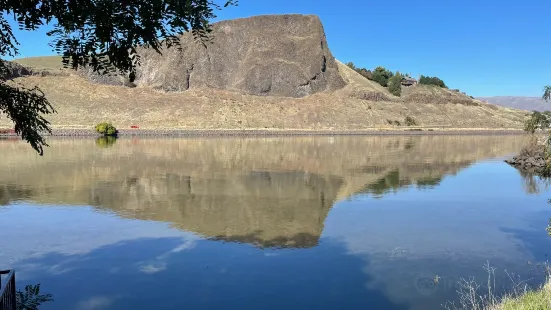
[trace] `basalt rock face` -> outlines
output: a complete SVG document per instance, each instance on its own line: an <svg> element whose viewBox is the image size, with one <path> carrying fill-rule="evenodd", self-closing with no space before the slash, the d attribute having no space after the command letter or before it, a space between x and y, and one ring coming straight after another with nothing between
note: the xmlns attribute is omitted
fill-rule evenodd
<svg viewBox="0 0 551 310"><path fill-rule="evenodd" d="M136 84L158 88L168 91L181 91L196 88L214 88L240 92L253 95L270 96L302 97L318 92L342 88L345 84L338 70L337 64L328 47L323 27L319 18L311 15L268 15L220 22L213 24L210 42L203 44L195 39L190 32L180 37L181 49L172 48L163 50L161 55L151 49L140 49L141 63L137 76Z"/></svg>
<svg viewBox="0 0 551 310"><path fill-rule="evenodd" d="M9 61L4 61L0 60L3 64L0 64L0 79L7 80L13 79L19 77L30 75L32 74L31 70L17 63Z"/></svg>

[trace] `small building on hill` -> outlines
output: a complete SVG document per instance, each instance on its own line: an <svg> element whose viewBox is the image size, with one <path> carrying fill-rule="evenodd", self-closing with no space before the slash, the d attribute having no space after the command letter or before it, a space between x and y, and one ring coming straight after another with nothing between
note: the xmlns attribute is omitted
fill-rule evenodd
<svg viewBox="0 0 551 310"><path fill-rule="evenodd" d="M411 77L407 76L402 78L401 83L404 86L412 86L417 84L418 82L417 80Z"/></svg>

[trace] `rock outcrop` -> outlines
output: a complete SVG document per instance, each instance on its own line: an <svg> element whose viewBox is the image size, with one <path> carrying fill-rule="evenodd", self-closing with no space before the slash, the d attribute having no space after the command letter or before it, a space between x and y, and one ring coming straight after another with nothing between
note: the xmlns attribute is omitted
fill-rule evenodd
<svg viewBox="0 0 551 310"><path fill-rule="evenodd" d="M2 65L0 65L4 67L0 69L0 79L5 80L10 80L22 77L31 76L68 76L69 73L61 70L47 69L33 68L25 66L13 61L3 61Z"/></svg>
<svg viewBox="0 0 551 310"><path fill-rule="evenodd" d="M0 60L3 64L0 64L0 79L4 80L8 80L24 76L27 76L32 74L31 70L15 62L9 61L4 61Z"/></svg>
<svg viewBox="0 0 551 310"><path fill-rule="evenodd" d="M338 70L337 64L328 47L322 23L316 15L266 15L219 22L212 25L211 41L205 44L197 41L191 33L185 33L180 39L181 49L174 48L164 49L162 55L151 49L141 49L139 53L141 57L141 65L138 71L136 83L169 91L179 91L197 88L214 88L240 92L253 95L270 96L303 97L314 93L342 88L345 84Z"/></svg>
<svg viewBox="0 0 551 310"><path fill-rule="evenodd" d="M512 158L504 161L520 170L525 171L532 172L541 175L545 174L546 170L546 165L547 165L545 157L545 151L542 149L541 151L535 152L531 154L521 154Z"/></svg>

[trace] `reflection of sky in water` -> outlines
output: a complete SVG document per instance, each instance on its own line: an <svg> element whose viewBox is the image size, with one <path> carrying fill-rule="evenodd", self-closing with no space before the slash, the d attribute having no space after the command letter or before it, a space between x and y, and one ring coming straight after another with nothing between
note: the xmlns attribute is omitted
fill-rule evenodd
<svg viewBox="0 0 551 310"><path fill-rule="evenodd" d="M420 298L419 293L411 289L417 278L425 276L431 278L437 275L444 279L443 283L453 283L461 277L476 276L480 279L484 277L482 265L487 261L499 268L498 275L504 276L504 269L520 273L529 272L527 261L542 262L547 260L547 250L551 244L545 231L551 211L546 195L527 195L523 189L520 175L512 168L499 162L484 162L460 172L457 176L448 176L434 189L420 191L411 187L378 199L362 196L352 200L338 203L329 215L325 225L323 237L340 239L349 252L366 259L364 271L374 282L367 285L382 288L392 300L406 302L410 299Z"/></svg>
<svg viewBox="0 0 551 310"><path fill-rule="evenodd" d="M61 222L61 218L72 222L56 234L56 227L60 224L33 226L35 242L26 245L29 236L13 239L5 245L8 249L18 247L16 258L12 263L19 271L19 283L41 281L44 288L56 296L55 304L45 305L43 309L149 309L153 308L170 309L184 307L195 309L215 309L232 306L248 309L259 309L302 308L317 304L322 309L335 309L343 306L349 309L372 302L386 308L394 306L375 289L367 291L364 286L366 278L361 272L361 260L346 254L340 244L329 241L318 247L300 250L260 250L249 245L199 240L193 235L170 228L163 224L122 219L110 221L110 215L93 213L83 207L80 211L70 212L63 208L38 208L30 206L18 205L2 211L2 219L28 218L19 222L23 225L33 225L39 218L43 222L53 218ZM59 245L50 251L45 247L34 252L33 247L39 244ZM78 235L71 237L65 235L69 232L78 231ZM24 217L34 213L37 217Z"/></svg>
<svg viewBox="0 0 551 310"><path fill-rule="evenodd" d="M437 187L419 190L412 185L376 199L368 195L361 195L336 203L326 220L320 244L316 247L304 249L260 249L247 244L206 240L192 233L176 229L165 223L120 218L114 214L87 207L60 207L19 204L0 208L0 267L17 267L20 284L42 282L44 290L53 293L56 301L42 309L216 309L220 308L251 309L417 309L438 308L443 301L454 297L452 284L461 277L476 276L482 280L482 265L487 261L500 269L527 274L527 261L540 262L545 260L550 243L545 231L551 208L547 203L549 192L536 195L526 195L518 172L500 161L477 163L453 176L446 176ZM433 290L416 287L417 279L437 275L442 278L440 286Z"/></svg>

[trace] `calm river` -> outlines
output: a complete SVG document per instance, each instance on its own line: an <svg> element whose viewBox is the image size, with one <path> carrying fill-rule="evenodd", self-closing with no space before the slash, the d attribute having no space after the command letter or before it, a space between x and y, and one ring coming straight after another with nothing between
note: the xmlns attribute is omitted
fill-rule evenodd
<svg viewBox="0 0 551 310"><path fill-rule="evenodd" d="M506 270L535 285L542 279L536 264L547 261L551 240L545 229L551 216L550 192L542 181L522 174L502 161L518 152L527 138L520 136L382 136L376 137L295 137L283 138L167 139L130 138L113 141L86 139L52 139L44 157L37 156L27 144L12 140L0 140L0 269L17 269L18 288L41 282L43 292L52 293L55 300L40 309L106 310L111 309L288 309L442 309L443 302L455 300L458 280L471 277L482 283L486 280L485 262L495 267L499 287L508 285Z"/></svg>

